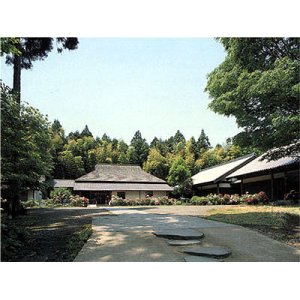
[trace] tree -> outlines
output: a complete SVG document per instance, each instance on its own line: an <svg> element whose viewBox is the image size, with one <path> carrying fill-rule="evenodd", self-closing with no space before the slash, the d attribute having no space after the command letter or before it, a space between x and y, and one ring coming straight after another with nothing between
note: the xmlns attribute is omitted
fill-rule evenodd
<svg viewBox="0 0 300 300"><path fill-rule="evenodd" d="M205 133L203 128L197 141L197 148L196 157L198 157L204 152L211 148L211 145L208 137Z"/></svg>
<svg viewBox="0 0 300 300"><path fill-rule="evenodd" d="M82 137L81 136L81 135L79 131L77 130L74 132L70 132L67 137L67 139L66 137L67 141L72 140L76 140Z"/></svg>
<svg viewBox="0 0 300 300"><path fill-rule="evenodd" d="M85 174L84 165L83 161L81 156L74 156L71 151L67 150L63 150L60 154L58 158L60 162L63 167L63 178L70 179L74 179L79 177Z"/></svg>
<svg viewBox="0 0 300 300"><path fill-rule="evenodd" d="M63 167L60 163L58 159L59 153L64 150L63 149L66 142L64 129L58 120L54 120L53 124L51 126L50 130L52 143L51 152L53 160L53 166L54 164L53 171L52 175L53 174L54 178L62 178L63 174Z"/></svg>
<svg viewBox="0 0 300 300"><path fill-rule="evenodd" d="M141 131L137 131L131 141L130 148L129 146L128 152L129 162L133 164L137 164L141 166L143 166L143 164L146 160L148 155L149 147L146 141L142 136L140 132Z"/></svg>
<svg viewBox="0 0 300 300"><path fill-rule="evenodd" d="M47 119L36 109L25 104L19 105L16 101L12 92L7 86L1 83L1 164L1 176L2 182L6 184L8 188L6 195L11 204L11 213L17 213L20 199L20 193L29 189L39 188L41 176L49 176L52 168L51 145L50 124Z"/></svg>
<svg viewBox="0 0 300 300"><path fill-rule="evenodd" d="M192 184L191 183L191 173L186 165L185 161L182 157L178 157L173 163L170 169L169 174L167 179L169 184L175 187L175 193L177 193L182 196L190 193L191 191Z"/></svg>
<svg viewBox="0 0 300 300"><path fill-rule="evenodd" d="M118 162L122 164L127 164L128 162L127 152L128 150L128 146L123 140L119 140L118 143L118 154L119 152Z"/></svg>
<svg viewBox="0 0 300 300"><path fill-rule="evenodd" d="M162 179L164 179L167 177L169 169L166 158L163 157L159 151L155 148L150 148L149 154L148 155L147 160L144 165L144 170L149 173Z"/></svg>
<svg viewBox="0 0 300 300"><path fill-rule="evenodd" d="M55 39L53 38L13 38L5 39L4 42L5 47L3 52L0 54L6 54L6 63L12 65L13 65L13 92L15 93L17 102L20 103L21 85L21 69L31 69L34 61L39 60L43 60L47 57L49 52L53 49L53 45L55 41L58 53L62 53L63 49L73 50L77 48L78 44L78 38L70 38L60 37Z"/></svg>
<svg viewBox="0 0 300 300"><path fill-rule="evenodd" d="M81 137L93 137L93 136L89 129L87 125L85 125L85 126L81 133Z"/></svg>
<svg viewBox="0 0 300 300"><path fill-rule="evenodd" d="M104 133L101 139L102 142L105 142L110 143L111 142L111 138L105 133Z"/></svg>
<svg viewBox="0 0 300 300"><path fill-rule="evenodd" d="M174 140L175 144L177 144L181 142L182 142L184 145L186 141L184 136L178 129L174 136Z"/></svg>
<svg viewBox="0 0 300 300"><path fill-rule="evenodd" d="M227 52L227 56L221 64L209 74L206 88L212 100L208 106L215 112L228 116L234 116L238 125L243 131L234 137L234 143L242 147L250 146L264 152L276 147L280 149L271 151L266 157L272 159L299 153L300 149L299 134L300 123L299 92L300 84L299 80L300 58L299 53L300 38L221 38L220 41Z"/></svg>

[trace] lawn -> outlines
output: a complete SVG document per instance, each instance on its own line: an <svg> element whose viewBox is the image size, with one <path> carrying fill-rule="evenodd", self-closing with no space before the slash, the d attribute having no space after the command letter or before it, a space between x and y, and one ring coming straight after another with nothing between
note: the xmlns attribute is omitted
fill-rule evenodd
<svg viewBox="0 0 300 300"><path fill-rule="evenodd" d="M300 248L300 207L287 207L261 206L254 206L249 205L245 206L225 206L211 209L206 211L202 217L212 220L228 223L239 225L258 231L280 241L295 247Z"/></svg>
<svg viewBox="0 0 300 300"><path fill-rule="evenodd" d="M36 261L41 262L50 261L55 262L73 261L76 256L92 232L92 217L100 215L107 211L102 209L70 208L53 208L51 209L41 208L39 209L27 209L27 215L19 216L12 220L8 219L6 215L1 215L1 261Z"/></svg>

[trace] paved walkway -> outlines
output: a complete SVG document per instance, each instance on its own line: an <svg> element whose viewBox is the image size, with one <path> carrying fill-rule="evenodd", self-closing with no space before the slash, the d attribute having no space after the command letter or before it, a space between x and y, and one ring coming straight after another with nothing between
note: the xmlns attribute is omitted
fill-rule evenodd
<svg viewBox="0 0 300 300"><path fill-rule="evenodd" d="M232 249L232 255L223 261L290 261L299 262L300 251L294 248L274 240L261 234L239 226L207 220L198 217L175 214L171 214L163 213L158 213L159 209L154 213L150 213L151 209L136 208L127 208L113 207L107 209L109 213L104 212L102 216L93 219L93 228L94 232L91 237L76 257L75 261L88 262L88 261L99 262L150 262L154 261L169 262L184 262L184 254L180 252L181 247L169 246L165 239L156 237L152 234L154 230L184 228L192 228L204 233L205 237L202 242L202 246L224 246Z"/></svg>

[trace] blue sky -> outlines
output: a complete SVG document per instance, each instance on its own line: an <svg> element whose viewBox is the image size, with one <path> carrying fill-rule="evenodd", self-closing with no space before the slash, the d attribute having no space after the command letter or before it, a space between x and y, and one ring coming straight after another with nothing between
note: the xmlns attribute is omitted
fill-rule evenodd
<svg viewBox="0 0 300 300"><path fill-rule="evenodd" d="M129 143L136 130L140 130L149 143L155 137L167 138L174 134L178 128L188 139L192 136L198 137L203 127L212 144L225 142L226 138L231 137L237 133L238 129L234 119L215 114L207 108L209 101L208 94L204 92L208 73L221 63L226 55L222 46L213 39L195 38L166 39L136 38L84 38L80 40L79 48L74 51L67 51L61 54L54 51L43 61L34 62L33 70L22 70L22 100L39 109L43 114L47 114L50 121L58 118L68 134L70 131L81 130L87 124L94 136L101 136L106 132L110 137L121 138ZM2 59L1 66L1 77L6 84L12 87L12 68L5 65Z"/></svg>

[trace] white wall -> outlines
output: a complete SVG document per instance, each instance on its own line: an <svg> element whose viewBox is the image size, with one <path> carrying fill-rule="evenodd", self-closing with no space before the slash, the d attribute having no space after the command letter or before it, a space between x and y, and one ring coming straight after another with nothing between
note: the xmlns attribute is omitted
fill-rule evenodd
<svg viewBox="0 0 300 300"><path fill-rule="evenodd" d="M27 200L31 200L32 199L37 200L41 200L42 198L42 192L37 190L29 190L27 194Z"/></svg>
<svg viewBox="0 0 300 300"><path fill-rule="evenodd" d="M124 190L126 199L142 199L146 197L146 191L125 191ZM163 191L153 191L153 197L159 197L166 196L167 194L167 192ZM112 197L113 195L117 196L117 191L113 191L112 193Z"/></svg>

